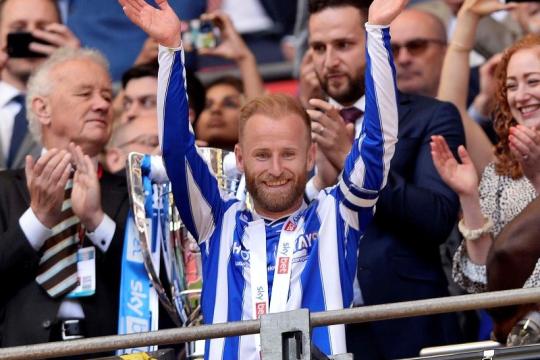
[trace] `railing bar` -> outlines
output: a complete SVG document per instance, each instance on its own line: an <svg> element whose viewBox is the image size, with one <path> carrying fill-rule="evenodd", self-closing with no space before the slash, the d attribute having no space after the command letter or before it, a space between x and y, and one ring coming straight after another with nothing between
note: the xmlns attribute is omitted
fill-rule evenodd
<svg viewBox="0 0 540 360"><path fill-rule="evenodd" d="M314 327L339 324L343 324L360 323L381 320L436 314L485 308L492 308L496 307L540 302L540 288L530 288L526 289L508 290L477 294L473 294L403 302L369 306L315 313L311 313L311 326Z"/></svg>
<svg viewBox="0 0 540 360"><path fill-rule="evenodd" d="M170 329L151 332L117 336L108 336L44 344L31 345L0 349L0 359L35 359L110 351L117 349L138 347L152 345L160 345L175 344L200 339L219 338L231 336L254 334L260 332L260 322L256 320L245 321L211 325L203 325L194 327ZM346 323L356 323L450 312L540 302L540 288L509 290L478 294L447 297L379 305L316 313L311 313L311 323L313 327Z"/></svg>

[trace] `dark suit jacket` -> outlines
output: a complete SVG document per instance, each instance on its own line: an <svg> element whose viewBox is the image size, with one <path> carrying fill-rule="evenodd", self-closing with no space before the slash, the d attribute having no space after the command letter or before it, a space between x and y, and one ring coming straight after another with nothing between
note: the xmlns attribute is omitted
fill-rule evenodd
<svg viewBox="0 0 540 360"><path fill-rule="evenodd" d="M0 294L0 347L6 347L27 344L48 342L51 326L55 320L61 300L50 298L35 280L38 263L40 256L30 245L19 224L19 218L29 206L30 199L23 170L0 172L0 275L2 287ZM96 294L90 297L80 298L86 318L87 336L95 336L116 334L118 313L118 296L120 277L120 263L125 222L128 208L128 197L125 178L104 172L100 181L101 185L102 204L104 212L116 222L116 229L113 239L105 255L97 248L96 267ZM84 246L88 246L91 242L86 238Z"/></svg>
<svg viewBox="0 0 540 360"><path fill-rule="evenodd" d="M446 279L440 261L439 245L445 241L455 223L459 207L458 197L441 179L433 165L430 149L430 136L443 134L453 150L465 142L463 128L458 111L453 105L429 98L400 93L398 142L391 165L388 181L378 200L374 221L367 229L359 245L358 278L365 305L379 304L444 296L448 296ZM425 346L446 344L459 340L455 316L442 315L428 317L412 318L348 327L348 347L350 352L355 352L355 359L386 359L417 356L420 349Z"/></svg>

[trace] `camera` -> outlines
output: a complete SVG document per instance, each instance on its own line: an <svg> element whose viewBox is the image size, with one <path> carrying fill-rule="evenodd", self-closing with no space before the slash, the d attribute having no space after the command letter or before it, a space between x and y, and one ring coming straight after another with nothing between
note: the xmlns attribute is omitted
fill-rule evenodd
<svg viewBox="0 0 540 360"><path fill-rule="evenodd" d="M14 58L31 58L46 57L45 54L33 51L29 47L32 42L44 44L49 44L49 43L41 39L35 37L29 32L13 32L7 34L7 53L9 57Z"/></svg>
<svg viewBox="0 0 540 360"><path fill-rule="evenodd" d="M204 48L213 48L217 46L219 42L220 34L219 28L214 25L212 21L197 19L189 21L188 30L182 33L182 40L185 51L191 51Z"/></svg>

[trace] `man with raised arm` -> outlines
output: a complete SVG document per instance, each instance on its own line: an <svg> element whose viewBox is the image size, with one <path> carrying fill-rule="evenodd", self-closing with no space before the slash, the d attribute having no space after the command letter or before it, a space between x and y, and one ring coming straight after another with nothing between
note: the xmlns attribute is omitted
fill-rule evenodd
<svg viewBox="0 0 540 360"><path fill-rule="evenodd" d="M310 120L303 108L293 99L284 95L269 95L249 101L242 109L239 128L239 142L235 148L237 166L245 175L248 190L253 200L254 210L247 209L244 203L221 195L215 178L198 152L189 122L180 33L180 22L165 0L157 1L158 8L153 8L141 0L120 0L128 17L161 44L159 56L158 115L163 158L183 222L201 246L204 274L202 309L206 324L253 319L265 313L307 308L313 311L324 311L348 307L352 304L358 242L373 214L379 191L384 187L397 138L397 99L388 25L404 7L406 0L375 0L371 6L366 30L367 36L366 114L363 128L347 159L341 180L337 185L321 192L309 206L304 202L303 195L307 177L315 162L316 148L311 141ZM245 336L211 340L206 343L205 357L212 359L259 358L259 336ZM326 355L346 352L344 326L337 325L313 329L313 341ZM325 101L313 100L312 104L321 116L339 117L336 109Z"/></svg>

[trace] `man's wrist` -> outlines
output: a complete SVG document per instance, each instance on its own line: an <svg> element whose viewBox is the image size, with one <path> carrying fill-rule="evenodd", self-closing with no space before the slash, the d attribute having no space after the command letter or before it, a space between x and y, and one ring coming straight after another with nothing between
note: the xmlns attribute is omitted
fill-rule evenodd
<svg viewBox="0 0 540 360"><path fill-rule="evenodd" d="M103 220L105 213L100 209L99 211L94 212L94 213L91 217L86 220L82 222L88 232L94 232L96 228L100 225Z"/></svg>

